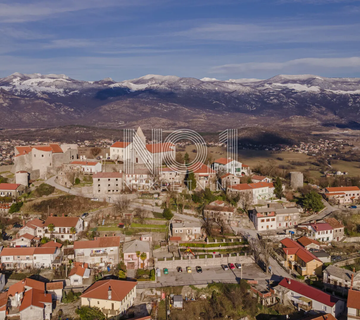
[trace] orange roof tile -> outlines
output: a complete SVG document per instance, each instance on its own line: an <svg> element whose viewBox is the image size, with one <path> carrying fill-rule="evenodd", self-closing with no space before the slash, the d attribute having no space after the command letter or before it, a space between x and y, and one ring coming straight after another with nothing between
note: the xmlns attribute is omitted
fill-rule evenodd
<svg viewBox="0 0 360 320"><path fill-rule="evenodd" d="M50 241L46 243L41 245L41 247L46 248L50 248L54 247L61 248L62 246L62 244L54 241Z"/></svg>
<svg viewBox="0 0 360 320"><path fill-rule="evenodd" d="M174 150L175 145L169 142L165 142L167 143L162 143L148 144L147 143L146 148L149 152L154 153L158 153L174 151L175 149Z"/></svg>
<svg viewBox="0 0 360 320"><path fill-rule="evenodd" d="M116 142L111 145L111 147L116 148L125 148L131 143L127 142L122 142L118 141L120 142Z"/></svg>
<svg viewBox="0 0 360 320"><path fill-rule="evenodd" d="M96 178L122 178L123 174L119 172L99 172L101 173L97 173L93 175L93 179Z"/></svg>
<svg viewBox="0 0 360 320"><path fill-rule="evenodd" d="M286 238L280 241L283 246L293 250L289 250L293 253L290 254L295 254L302 260L306 263L307 263L313 260L316 260L320 261L319 259L310 252L303 248L300 244L289 238ZM292 249L296 249L296 251L294 250ZM286 253L285 249L284 252Z"/></svg>
<svg viewBox="0 0 360 320"><path fill-rule="evenodd" d="M233 161L233 159L229 158L220 158L214 161L214 163L216 163L225 165Z"/></svg>
<svg viewBox="0 0 360 320"><path fill-rule="evenodd" d="M30 227L34 229L37 227L43 227L44 223L42 220L38 219L34 219L29 221L26 223L26 226Z"/></svg>
<svg viewBox="0 0 360 320"><path fill-rule="evenodd" d="M81 165L94 166L98 164L98 162L84 161L73 161L69 164L74 165Z"/></svg>
<svg viewBox="0 0 360 320"><path fill-rule="evenodd" d="M241 184L229 186L230 189L241 190L250 190L267 187L272 188L274 187L273 183L262 182L258 182L258 183L245 184Z"/></svg>
<svg viewBox="0 0 360 320"><path fill-rule="evenodd" d="M195 163L189 167L189 171L195 172L193 173L195 174L216 174L216 171L215 171L206 165L199 162Z"/></svg>
<svg viewBox="0 0 360 320"><path fill-rule="evenodd" d="M79 220L79 218L77 217L48 217L44 223L44 226L48 227L51 223L52 224L56 227L75 227L77 224Z"/></svg>
<svg viewBox="0 0 360 320"><path fill-rule="evenodd" d="M359 187L355 186L347 186L343 187L329 187L325 189L329 192L344 192L348 191L346 192L353 191L360 191Z"/></svg>
<svg viewBox="0 0 360 320"><path fill-rule="evenodd" d="M254 175L251 177L251 179L256 180L261 180L259 181L266 179L267 177L266 176Z"/></svg>
<svg viewBox="0 0 360 320"><path fill-rule="evenodd" d="M33 240L35 237L32 235L28 233L24 233L26 234L21 235L17 238L12 241L16 241L14 240L21 238L25 238L29 240Z"/></svg>
<svg viewBox="0 0 360 320"><path fill-rule="evenodd" d="M360 309L360 291L354 290L355 289L350 289L348 292L347 307L349 308Z"/></svg>
<svg viewBox="0 0 360 320"><path fill-rule="evenodd" d="M83 277L86 270L86 268L80 266L76 266L72 268L69 274L69 277L75 275L77 275Z"/></svg>
<svg viewBox="0 0 360 320"><path fill-rule="evenodd" d="M324 219L326 223L327 223L332 227L335 229L340 228L344 228L344 226L341 222L334 218L326 218L328 219Z"/></svg>
<svg viewBox="0 0 360 320"><path fill-rule="evenodd" d="M28 278L26 278L10 286L7 292L9 296L14 296L16 292L17 293L23 292L25 287L28 287L44 291L45 289L45 283L43 282Z"/></svg>
<svg viewBox="0 0 360 320"><path fill-rule="evenodd" d="M75 241L74 244L74 249L96 248L115 247L119 247L120 245L120 237L116 236L114 237L99 237L93 240L87 241Z"/></svg>
<svg viewBox="0 0 360 320"><path fill-rule="evenodd" d="M112 301L122 301L126 296L137 284L137 282L117 280L101 280L96 282L87 289L81 296L82 297L94 299L108 300L108 291L111 287L112 295Z"/></svg>
<svg viewBox="0 0 360 320"><path fill-rule="evenodd" d="M5 183L0 183L0 190L12 190L12 191L17 189L17 188L22 185L21 184Z"/></svg>
<svg viewBox="0 0 360 320"><path fill-rule="evenodd" d="M305 236L302 237L298 239L297 238L297 242L301 244L304 247L309 246L307 245L314 244L319 245L321 244L317 241L309 238Z"/></svg>
<svg viewBox="0 0 360 320"><path fill-rule="evenodd" d="M53 290L62 289L64 288L64 284L63 281L57 281L55 282L50 282L46 283L46 290Z"/></svg>
<svg viewBox="0 0 360 320"><path fill-rule="evenodd" d="M25 292L23 299L20 306L19 310L22 311L26 309L31 306L39 307L40 308L44 308L44 303L52 303L52 295L50 294L46 294L44 291L35 289L32 289Z"/></svg>

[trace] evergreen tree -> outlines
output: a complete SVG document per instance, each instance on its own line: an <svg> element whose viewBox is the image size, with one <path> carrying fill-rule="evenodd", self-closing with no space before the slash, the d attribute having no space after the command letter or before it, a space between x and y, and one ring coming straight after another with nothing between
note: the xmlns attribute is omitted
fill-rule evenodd
<svg viewBox="0 0 360 320"><path fill-rule="evenodd" d="M319 195L315 190L311 191L304 196L303 201L302 203L304 208L309 211L318 212L324 208L324 204L322 202L322 198L320 194Z"/></svg>
<svg viewBox="0 0 360 320"><path fill-rule="evenodd" d="M274 184L274 192L277 198L281 199L283 196L283 192L281 179L278 177L277 177Z"/></svg>
<svg viewBox="0 0 360 320"><path fill-rule="evenodd" d="M193 172L191 172L187 175L186 182L187 186L189 190L192 190L196 189L196 180L195 176Z"/></svg>

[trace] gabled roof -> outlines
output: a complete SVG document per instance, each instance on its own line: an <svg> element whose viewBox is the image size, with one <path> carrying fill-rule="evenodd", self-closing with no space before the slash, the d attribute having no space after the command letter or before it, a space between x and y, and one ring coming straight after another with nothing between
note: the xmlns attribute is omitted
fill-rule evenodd
<svg viewBox="0 0 360 320"><path fill-rule="evenodd" d="M43 227L44 223L42 220L38 219L34 219L29 221L26 223L26 226L32 228L32 229L36 229L36 227Z"/></svg>
<svg viewBox="0 0 360 320"><path fill-rule="evenodd" d="M56 247L57 248L61 248L62 246L62 244L54 241L50 241L46 243L41 245L42 248L52 248Z"/></svg>
<svg viewBox="0 0 360 320"><path fill-rule="evenodd" d="M44 145L26 146L17 146L16 148L19 153L18 155L22 155L30 153L33 150L31 149L36 149L42 151L56 153L63 153L63 151L59 145L55 143L52 143L48 145Z"/></svg>
<svg viewBox="0 0 360 320"><path fill-rule="evenodd" d="M111 301L122 301L126 296L137 284L137 282L126 281L118 280L101 280L96 282L87 289L80 297L95 299L108 300L108 293L109 287L111 290L111 297L112 295Z"/></svg>
<svg viewBox="0 0 360 320"><path fill-rule="evenodd" d="M321 231L333 230L333 228L330 224L326 223L311 223L310 225L316 232Z"/></svg>
<svg viewBox="0 0 360 320"><path fill-rule="evenodd" d="M233 159L229 158L220 158L214 161L214 163L216 163L220 164L225 165L233 161Z"/></svg>
<svg viewBox="0 0 360 320"><path fill-rule="evenodd" d="M21 184L5 183L0 183L0 190L9 190L13 191L20 187L21 185Z"/></svg>
<svg viewBox="0 0 360 320"><path fill-rule="evenodd" d="M209 210L221 212L232 212L232 214L235 210L235 208L233 207L223 206L209 205L205 205L204 210Z"/></svg>
<svg viewBox="0 0 360 320"><path fill-rule="evenodd" d="M323 314L314 318L315 317L310 317L303 320L336 320L336 319L332 314L328 313L329 314Z"/></svg>
<svg viewBox="0 0 360 320"><path fill-rule="evenodd" d="M38 255L43 254L54 254L56 250L56 248L52 248L34 247L20 248L22 247L15 247L13 248L5 248L1 251L0 256L30 256L36 254Z"/></svg>
<svg viewBox="0 0 360 320"><path fill-rule="evenodd" d="M300 244L289 238L286 238L280 241L283 246L287 248L282 250L287 254L296 254L300 259L306 263L307 263L313 260L317 260L320 261L317 257L310 252L303 248ZM287 250L290 249L292 250Z"/></svg>
<svg viewBox="0 0 360 320"><path fill-rule="evenodd" d="M229 186L230 189L239 190L251 190L268 187L268 188L272 188L274 187L273 183L261 182L256 182L258 183L244 184L240 184Z"/></svg>
<svg viewBox="0 0 360 320"><path fill-rule="evenodd" d="M266 179L267 177L266 176L254 175L251 177L251 179L256 180L261 180L259 181Z"/></svg>
<svg viewBox="0 0 360 320"><path fill-rule="evenodd" d="M321 244L317 241L309 238L305 236L302 237L298 239L297 238L298 243L299 243L304 247L309 246L307 245L314 244L319 245Z"/></svg>
<svg viewBox="0 0 360 320"><path fill-rule="evenodd" d="M202 163L198 162L193 164L189 167L189 171L191 171L195 174L214 174L217 172L215 171L206 165Z"/></svg>
<svg viewBox="0 0 360 320"><path fill-rule="evenodd" d="M79 265L75 265L71 270L69 274L69 277L75 275L77 275L83 277L85 273L87 268Z"/></svg>
<svg viewBox="0 0 360 320"><path fill-rule="evenodd" d="M356 191L360 191L359 187L355 186L347 186L343 187L329 187L325 189L329 192L343 192Z"/></svg>
<svg viewBox="0 0 360 320"><path fill-rule="evenodd" d="M114 143L110 146L113 148L125 148L131 143L127 142L123 142L119 141Z"/></svg>
<svg viewBox="0 0 360 320"><path fill-rule="evenodd" d="M24 238L30 240L30 241L34 239L36 237L28 233L24 233L26 234L23 234L12 240L12 241L16 241L17 239Z"/></svg>
<svg viewBox="0 0 360 320"><path fill-rule="evenodd" d="M51 223L52 224L56 227L75 227L77 224L80 218L76 217L48 217L44 223L44 226L48 227Z"/></svg>
<svg viewBox="0 0 360 320"><path fill-rule="evenodd" d="M124 173L116 172L100 172L95 174L94 173L93 178L122 178L123 174Z"/></svg>
<svg viewBox="0 0 360 320"><path fill-rule="evenodd" d="M308 298L326 305L332 307L339 301L339 299L328 294L320 290L310 286L304 283L291 279L287 278L283 278L279 284L279 285Z"/></svg>
<svg viewBox="0 0 360 320"><path fill-rule="evenodd" d="M324 219L326 223L327 223L332 227L335 229L340 228L344 228L344 225L338 220L334 218L326 218L328 219Z"/></svg>
<svg viewBox="0 0 360 320"><path fill-rule="evenodd" d="M51 294L47 294L42 290L32 289L25 292L24 297L22 301L20 306L19 311L22 311L26 309L31 306L39 307L40 308L45 308L44 303L52 303L52 296Z"/></svg>
<svg viewBox="0 0 360 320"><path fill-rule="evenodd" d="M78 165L91 166L95 166L100 162L91 161L93 162L89 161L73 161L69 164L74 165Z"/></svg>
<svg viewBox="0 0 360 320"><path fill-rule="evenodd" d="M174 151L175 145L169 142L164 142L166 143L162 143L148 144L146 145L146 149L151 153L158 153Z"/></svg>
<svg viewBox="0 0 360 320"><path fill-rule="evenodd" d="M355 289L350 289L348 292L347 306L348 308L352 308L360 310L360 291L354 290Z"/></svg>
<svg viewBox="0 0 360 320"><path fill-rule="evenodd" d="M63 281L56 281L54 282L50 282L46 283L46 290L53 290L62 289L64 288L64 284Z"/></svg>
<svg viewBox="0 0 360 320"><path fill-rule="evenodd" d="M119 236L116 236L112 237L98 237L93 240L85 241L87 240L79 241L75 241L74 244L74 249L98 248L115 247L119 247L121 238Z"/></svg>
<svg viewBox="0 0 360 320"><path fill-rule="evenodd" d="M14 293L19 293L24 291L25 287L28 287L39 290L45 290L45 283L43 282L28 278L26 278L10 286L7 292L8 294L8 296L13 296L16 294Z"/></svg>

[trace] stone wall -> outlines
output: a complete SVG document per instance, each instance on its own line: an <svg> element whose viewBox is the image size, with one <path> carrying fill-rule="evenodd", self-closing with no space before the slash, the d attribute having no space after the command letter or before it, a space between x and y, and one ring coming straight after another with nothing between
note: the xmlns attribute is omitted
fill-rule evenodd
<svg viewBox="0 0 360 320"><path fill-rule="evenodd" d="M162 268L174 269L177 267L187 268L185 267L189 266L193 268L197 266L206 267L217 266L221 266L222 264L235 263L254 263L252 256L244 256L238 255L236 256L226 257L206 258L200 259L198 255L197 258L189 258L191 259L181 257L180 260L175 260L175 258L171 259L165 259L164 261L160 261L155 258L155 267L157 268L164 269Z"/></svg>

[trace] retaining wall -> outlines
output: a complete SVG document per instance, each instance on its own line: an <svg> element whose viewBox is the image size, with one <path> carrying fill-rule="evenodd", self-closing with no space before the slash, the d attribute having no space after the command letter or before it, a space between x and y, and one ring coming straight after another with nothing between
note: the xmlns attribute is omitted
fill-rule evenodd
<svg viewBox="0 0 360 320"><path fill-rule="evenodd" d="M236 256L227 257L205 258L200 259L198 255L197 258L189 258L191 259L185 258L186 259L181 258L180 260L175 260L175 258L171 259L167 259L163 261L159 261L155 258L155 267L157 268L164 269L162 268L174 269L178 267L186 268L188 266L194 268L198 266L204 267L219 266L222 264L235 263L253 263L254 261L252 256L244 256L238 255Z"/></svg>

